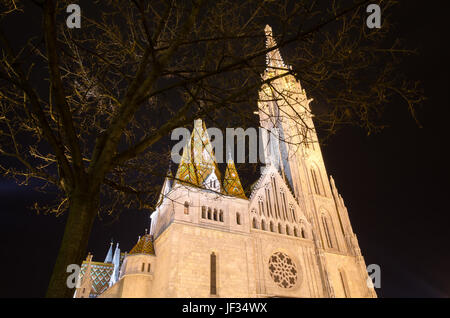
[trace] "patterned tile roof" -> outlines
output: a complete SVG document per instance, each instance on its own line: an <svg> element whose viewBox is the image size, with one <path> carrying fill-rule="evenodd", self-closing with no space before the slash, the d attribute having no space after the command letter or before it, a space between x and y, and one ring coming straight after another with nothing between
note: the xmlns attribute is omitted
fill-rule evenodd
<svg viewBox="0 0 450 318"><path fill-rule="evenodd" d="M228 161L224 179L223 182L223 186L225 193L231 196L239 197L245 199L247 199L241 183L234 163L231 157Z"/></svg>
<svg viewBox="0 0 450 318"><path fill-rule="evenodd" d="M98 295L104 292L109 286L109 282L113 273L114 267L115 266L111 263L95 262L91 262L91 273L90 273L92 281L92 287L94 296ZM83 277L86 271L88 265L88 261L83 261L81 268L81 277Z"/></svg>
<svg viewBox="0 0 450 318"><path fill-rule="evenodd" d="M147 235L142 236L137 243L131 250L128 255L135 254L148 254L155 255L152 236L149 234L145 234Z"/></svg>
<svg viewBox="0 0 450 318"><path fill-rule="evenodd" d="M190 139L185 147L184 146L182 157L175 178L177 182L188 185L192 185L201 187L206 178L214 171L219 180L221 179L220 172L217 164L212 146L204 122L199 119L194 121L194 128Z"/></svg>

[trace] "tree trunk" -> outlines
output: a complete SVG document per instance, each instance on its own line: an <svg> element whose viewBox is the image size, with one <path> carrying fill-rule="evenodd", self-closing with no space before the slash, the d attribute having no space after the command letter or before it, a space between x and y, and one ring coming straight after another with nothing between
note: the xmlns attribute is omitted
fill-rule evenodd
<svg viewBox="0 0 450 318"><path fill-rule="evenodd" d="M86 191L87 186L82 189L75 189L69 199L69 212L62 241L50 281L46 296L53 298L57 297L62 298L62 297L69 298L73 296L75 289L68 289L66 281L69 275L66 271L69 264L81 264L86 255L86 251L89 238L92 227L98 208L99 191Z"/></svg>

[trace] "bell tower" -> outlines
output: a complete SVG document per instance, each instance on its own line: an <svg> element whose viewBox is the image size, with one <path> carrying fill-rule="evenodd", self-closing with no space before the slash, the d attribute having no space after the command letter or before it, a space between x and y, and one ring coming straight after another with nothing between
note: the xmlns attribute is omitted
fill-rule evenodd
<svg viewBox="0 0 450 318"><path fill-rule="evenodd" d="M293 192L295 198L312 226L317 258L320 267L325 292L330 297L348 296L350 292L348 286L342 287L342 277L346 275L343 271L335 271L340 266L335 255L346 255L345 262L352 263L350 267L356 268L362 290L368 297L377 297L373 288L365 287L365 282L367 275L365 264L359 248L356 236L353 232L349 219L348 212L332 178L330 183L325 166L313 120L314 115L310 107L311 102L300 82L293 74L292 68L284 62L271 29L268 24L265 28L266 46L269 51L266 56L266 68L262 76L264 83L259 92L258 110L263 134L265 161L266 165L275 167Z"/></svg>

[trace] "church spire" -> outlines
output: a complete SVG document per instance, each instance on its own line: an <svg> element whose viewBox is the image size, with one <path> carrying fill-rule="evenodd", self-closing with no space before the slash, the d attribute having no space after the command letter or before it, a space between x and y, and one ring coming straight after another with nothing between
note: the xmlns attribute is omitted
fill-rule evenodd
<svg viewBox="0 0 450 318"><path fill-rule="evenodd" d="M231 152L228 148L227 161L227 167L225 172L225 176L223 182L223 186L225 193L231 196L239 197L247 200L245 193L243 189L233 160L231 154Z"/></svg>
<svg viewBox="0 0 450 318"><path fill-rule="evenodd" d="M218 168L211 142L204 123L201 119L194 120L194 128L191 137L183 150L182 158L177 171L176 178L176 182L184 183L187 185L194 185L202 187L205 180L213 171L220 181L220 171Z"/></svg>
<svg viewBox="0 0 450 318"><path fill-rule="evenodd" d="M105 259L104 262L105 263L112 263L113 257L113 250L112 252L113 246L113 241L111 240L110 246Z"/></svg>
<svg viewBox="0 0 450 318"><path fill-rule="evenodd" d="M112 272L111 278L109 284L111 286L115 284L118 281L119 277L119 269L121 252L119 248L119 243L117 243L112 262L114 265L113 274Z"/></svg>
<svg viewBox="0 0 450 318"><path fill-rule="evenodd" d="M288 70L287 66L285 65L278 48L272 50L266 54L266 71L267 75L272 75L280 70ZM277 46L276 40L273 36L272 29L268 24L265 28L266 44L266 48L271 49Z"/></svg>

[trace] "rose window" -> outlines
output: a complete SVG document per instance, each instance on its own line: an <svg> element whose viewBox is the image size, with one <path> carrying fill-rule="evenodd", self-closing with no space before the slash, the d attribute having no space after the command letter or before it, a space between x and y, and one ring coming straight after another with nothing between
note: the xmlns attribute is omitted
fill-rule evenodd
<svg viewBox="0 0 450 318"><path fill-rule="evenodd" d="M297 267L293 261L289 256L284 253L280 252L276 252L270 257L269 262L269 268L270 274L273 280L279 287L288 289L294 287L297 281L298 275Z"/></svg>

